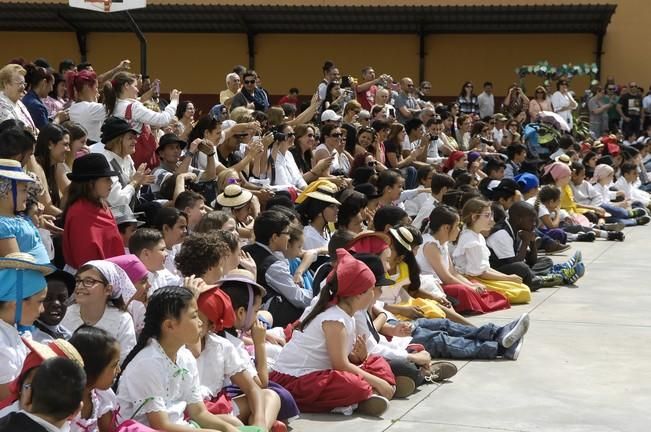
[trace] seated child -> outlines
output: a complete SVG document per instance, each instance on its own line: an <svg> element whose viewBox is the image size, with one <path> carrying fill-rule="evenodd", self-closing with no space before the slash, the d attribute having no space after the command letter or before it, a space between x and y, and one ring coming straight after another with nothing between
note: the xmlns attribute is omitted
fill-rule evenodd
<svg viewBox="0 0 651 432"><path fill-rule="evenodd" d="M84 371L80 365L74 361L66 358L55 357L44 361L35 374L31 384L30 411L19 411L0 419L0 432L26 431L49 432L66 428L69 418L74 417L81 409L84 389L86 382Z"/></svg>
<svg viewBox="0 0 651 432"><path fill-rule="evenodd" d="M145 326L138 339L138 343L129 354L122 366L123 372L118 384L118 399L123 418L132 418L155 429L168 432L195 431L197 426L204 429L234 432L243 424L235 417L228 415L213 415L206 409L203 400L196 361L191 352L184 346L197 344L200 340L201 324L194 294L187 288L170 286L161 288L155 292L149 300L145 321Z"/></svg>
<svg viewBox="0 0 651 432"><path fill-rule="evenodd" d="M75 282L74 278L71 274L64 271L58 270L46 277L48 289L46 297L43 303L43 311L34 325L34 330L32 333L32 337L35 341L44 342L55 339L69 339L72 334L72 332L60 324L67 310L69 295L75 290Z"/></svg>
<svg viewBox="0 0 651 432"><path fill-rule="evenodd" d="M487 246L483 233L489 233L494 224L493 221L490 203L479 199L470 199L464 206L462 212L464 228L459 237L452 256L456 268L464 275L483 284L487 290L501 293L513 304L529 303L531 296L530 289L523 283L521 277L515 274L507 275L490 267L490 251Z"/></svg>
<svg viewBox="0 0 651 432"><path fill-rule="evenodd" d="M371 355L358 365L354 350L356 335L354 313L366 309L372 297L375 277L369 268L342 249L337 249L337 267L332 271L316 305L293 334L292 338L280 354L270 378L287 388L292 394L301 410L307 412L351 412L356 408L363 414L381 416L388 407L388 401L394 394L395 379L388 364L380 357Z"/></svg>

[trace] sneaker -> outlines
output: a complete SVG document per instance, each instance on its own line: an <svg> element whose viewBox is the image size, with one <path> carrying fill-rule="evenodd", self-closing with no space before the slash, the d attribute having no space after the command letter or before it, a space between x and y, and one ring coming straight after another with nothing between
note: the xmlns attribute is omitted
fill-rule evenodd
<svg viewBox="0 0 651 432"><path fill-rule="evenodd" d="M389 400L382 396L373 394L369 399L359 403L357 410L359 414L375 417L381 417L385 413L389 406Z"/></svg>
<svg viewBox="0 0 651 432"><path fill-rule="evenodd" d="M404 398L410 395L415 391L416 387L414 380L408 377L404 376L395 376L396 384L396 389L394 394L394 398Z"/></svg>
<svg viewBox="0 0 651 432"><path fill-rule="evenodd" d="M503 357L510 360L514 360L514 361L518 359L524 340L524 338L520 338L518 342L513 345L505 351Z"/></svg>
<svg viewBox="0 0 651 432"><path fill-rule="evenodd" d="M444 361L432 361L430 364L430 375L425 377L425 381L430 383L435 382L441 382L446 380L454 376L458 372L457 367L453 363Z"/></svg>
<svg viewBox="0 0 651 432"><path fill-rule="evenodd" d="M644 209L640 208L634 208L636 209L632 209L631 214L632 217L635 218L641 217L643 216L647 216L647 212Z"/></svg>
<svg viewBox="0 0 651 432"><path fill-rule="evenodd" d="M624 233L620 231L621 232L608 232L607 235L607 240L612 241L624 241L625 239L625 235Z"/></svg>
<svg viewBox="0 0 651 432"><path fill-rule="evenodd" d="M573 284L585 274L585 267L584 263L580 262L575 266L569 269L565 269L561 271L561 274L565 283L569 284Z"/></svg>
<svg viewBox="0 0 651 432"><path fill-rule="evenodd" d="M530 287L532 291L536 291L540 288L547 287L554 287L563 284L564 280L563 276L559 273L552 273L542 276L535 276L532 281L532 287Z"/></svg>
<svg viewBox="0 0 651 432"><path fill-rule="evenodd" d="M596 238L596 236L594 232L587 232L585 233L579 233L577 236L576 241L581 242L594 242Z"/></svg>
<svg viewBox="0 0 651 432"><path fill-rule="evenodd" d="M498 343L503 347L508 349L524 336L528 330L530 321L529 313L523 313L519 319L508 324L500 329L501 336L498 340Z"/></svg>
<svg viewBox="0 0 651 432"><path fill-rule="evenodd" d="M616 223L609 223L603 224L600 228L606 231L613 232L619 232L623 230L625 226L623 223L618 222Z"/></svg>
<svg viewBox="0 0 651 432"><path fill-rule="evenodd" d="M651 217L644 215L645 216L636 217L635 220L637 225L645 225L651 222Z"/></svg>

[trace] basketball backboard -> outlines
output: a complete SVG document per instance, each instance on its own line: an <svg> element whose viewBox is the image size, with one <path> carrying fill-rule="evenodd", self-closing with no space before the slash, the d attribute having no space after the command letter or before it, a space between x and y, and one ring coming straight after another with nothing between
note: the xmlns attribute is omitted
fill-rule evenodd
<svg viewBox="0 0 651 432"><path fill-rule="evenodd" d="M69 6L73 7L101 12L115 12L141 8L146 8L146 0L69 0Z"/></svg>

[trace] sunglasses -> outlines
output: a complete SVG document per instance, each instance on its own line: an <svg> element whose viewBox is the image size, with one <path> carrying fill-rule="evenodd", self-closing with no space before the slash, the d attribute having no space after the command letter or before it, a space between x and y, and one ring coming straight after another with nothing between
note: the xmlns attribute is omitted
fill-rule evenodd
<svg viewBox="0 0 651 432"><path fill-rule="evenodd" d="M293 132L288 133L284 134L288 137L295 137L296 134Z"/></svg>
<svg viewBox="0 0 651 432"><path fill-rule="evenodd" d="M330 137L335 138L340 138L344 135L341 133L337 133L329 135Z"/></svg>
<svg viewBox="0 0 651 432"><path fill-rule="evenodd" d="M245 80L244 83L247 84L253 84L257 81L253 80Z"/></svg>
<svg viewBox="0 0 651 432"><path fill-rule="evenodd" d="M238 134L234 134L235 137L239 137L240 138L248 136L248 133L240 133Z"/></svg>
<svg viewBox="0 0 651 432"><path fill-rule="evenodd" d="M412 84L408 84L407 87L412 88L415 86Z"/></svg>
<svg viewBox="0 0 651 432"><path fill-rule="evenodd" d="M431 90L431 87L422 87L423 90Z"/></svg>

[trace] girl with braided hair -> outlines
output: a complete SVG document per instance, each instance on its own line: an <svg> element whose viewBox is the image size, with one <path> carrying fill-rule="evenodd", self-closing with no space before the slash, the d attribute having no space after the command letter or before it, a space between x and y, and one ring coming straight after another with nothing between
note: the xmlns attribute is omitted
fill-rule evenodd
<svg viewBox="0 0 651 432"><path fill-rule="evenodd" d="M136 345L122 364L123 373L118 383L118 398L121 409L121 415L125 418L133 417L137 421L157 430L171 432L205 432L220 431L235 432L242 423L236 418L230 415L212 415L206 408L203 401L196 360L192 354L185 346L195 344L200 341L202 324L199 316L197 302L191 289L175 286L167 286L159 289L150 297L145 316L145 324Z"/></svg>

